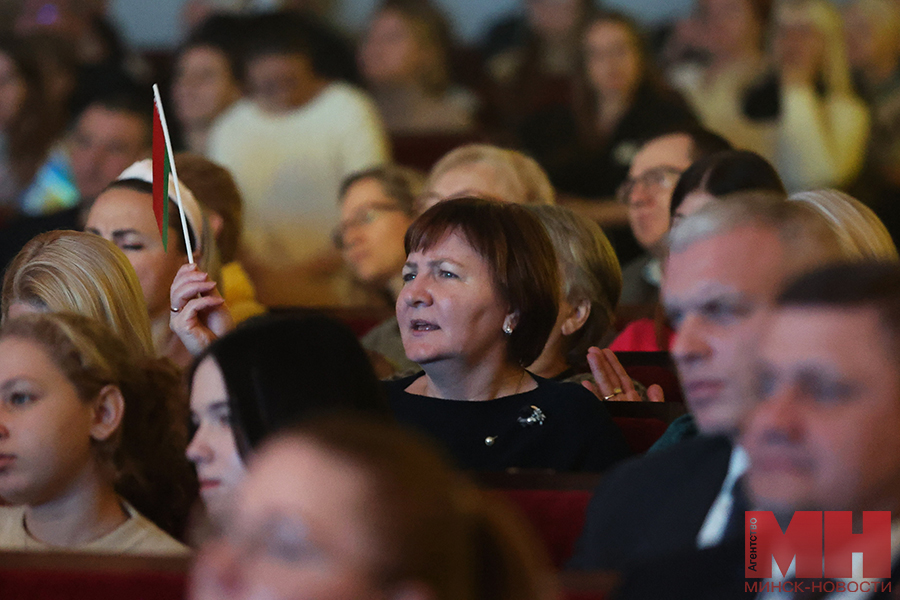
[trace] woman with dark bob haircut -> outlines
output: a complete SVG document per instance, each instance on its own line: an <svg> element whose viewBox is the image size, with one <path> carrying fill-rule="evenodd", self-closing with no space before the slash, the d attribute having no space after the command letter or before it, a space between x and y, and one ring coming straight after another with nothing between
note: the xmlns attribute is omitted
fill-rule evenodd
<svg viewBox="0 0 900 600"><path fill-rule="evenodd" d="M560 281L554 248L541 222L522 206L470 198L440 202L420 216L408 229L404 245L409 256L403 270L404 285L397 299L396 310L406 357L422 366L425 371L388 383L389 397L397 419L422 430L441 442L463 469L495 471L510 468L547 468L565 471L600 471L628 453L620 432L594 396L578 385L548 381L525 370L541 353L557 318Z"/></svg>
<svg viewBox="0 0 900 600"><path fill-rule="evenodd" d="M312 313L305 316L256 317L212 343L197 359L188 375L192 421L196 429L186 453L196 467L203 499L210 513L218 513L244 475L246 460L264 439L276 431L304 420L312 415L333 410L355 410L388 417L389 413L382 386L355 336L347 327L328 317Z"/></svg>

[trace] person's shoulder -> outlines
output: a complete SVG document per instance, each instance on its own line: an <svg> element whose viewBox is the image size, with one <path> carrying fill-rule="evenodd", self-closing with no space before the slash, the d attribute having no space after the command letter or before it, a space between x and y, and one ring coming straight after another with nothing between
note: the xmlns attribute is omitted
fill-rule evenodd
<svg viewBox="0 0 900 600"><path fill-rule="evenodd" d="M106 549L112 550L115 545L119 551L132 554L173 555L184 555L189 553L190 549L170 536L135 509L129 505L125 505L129 516L128 521L111 534L105 538L101 540Z"/></svg>
<svg viewBox="0 0 900 600"><path fill-rule="evenodd" d="M253 101L248 98L242 98L235 102L216 118L214 129L233 126L236 124L240 124L249 119L254 119L259 112L259 109Z"/></svg>
<svg viewBox="0 0 900 600"><path fill-rule="evenodd" d="M318 99L322 104L335 107L340 107L345 109L368 110L374 108L374 102L367 92L356 86L347 82L341 81L335 81L328 84L322 91Z"/></svg>

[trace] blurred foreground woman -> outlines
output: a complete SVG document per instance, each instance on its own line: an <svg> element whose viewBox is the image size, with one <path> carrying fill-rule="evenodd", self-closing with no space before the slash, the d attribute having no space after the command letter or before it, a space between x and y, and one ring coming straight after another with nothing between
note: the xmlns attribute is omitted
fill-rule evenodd
<svg viewBox="0 0 900 600"><path fill-rule="evenodd" d="M554 598L553 580L548 566L525 527L488 500L444 464L434 452L397 427L336 417L315 421L272 440L250 463L250 469L217 536L203 547L192 578L190 596L193 600L264 598L287 600L359 600L373 598L401 598L408 600L533 600Z"/></svg>

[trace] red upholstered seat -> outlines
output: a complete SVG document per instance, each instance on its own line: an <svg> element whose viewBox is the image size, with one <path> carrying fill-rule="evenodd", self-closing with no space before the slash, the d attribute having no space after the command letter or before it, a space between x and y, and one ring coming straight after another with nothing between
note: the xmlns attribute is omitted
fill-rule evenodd
<svg viewBox="0 0 900 600"><path fill-rule="evenodd" d="M481 487L508 500L533 527L538 537L543 543L554 566L562 568L571 556L584 523L587 506L600 476L599 474L569 474L541 472L519 472L515 473L492 473L474 474Z"/></svg>
<svg viewBox="0 0 900 600"><path fill-rule="evenodd" d="M661 437L668 427L667 423L657 418L649 417L645 418L637 417L613 417L613 419L622 432L632 452L636 454L641 454L645 452Z"/></svg>
<svg viewBox="0 0 900 600"><path fill-rule="evenodd" d="M438 160L452 150L460 146L478 141L477 136L450 134L410 134L408 135L393 135L390 139L394 157L396 163L428 172Z"/></svg>
<svg viewBox="0 0 900 600"><path fill-rule="evenodd" d="M113 557L32 553L0 553L0 597L4 600L119 600L125 598L132 600L182 600L185 596L188 559L184 559L117 556Z"/></svg>

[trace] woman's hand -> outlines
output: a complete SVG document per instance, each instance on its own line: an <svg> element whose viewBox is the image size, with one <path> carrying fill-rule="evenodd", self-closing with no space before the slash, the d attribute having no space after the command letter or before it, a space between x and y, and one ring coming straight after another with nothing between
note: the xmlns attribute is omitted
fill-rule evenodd
<svg viewBox="0 0 900 600"><path fill-rule="evenodd" d="M178 337L192 356L198 355L210 344L233 328L233 320L224 300L216 288L216 283L212 280L194 264L186 264L180 268L173 282L170 292L171 309L170 318L170 328Z"/></svg>
<svg viewBox="0 0 900 600"><path fill-rule="evenodd" d="M642 402L640 394L635 390L634 384L613 352L607 348L602 350L596 347L591 347L588 351L587 358L594 380L582 382L585 388L592 392L601 400L629 401ZM664 402L662 386L654 384L647 388L647 397L652 402Z"/></svg>

